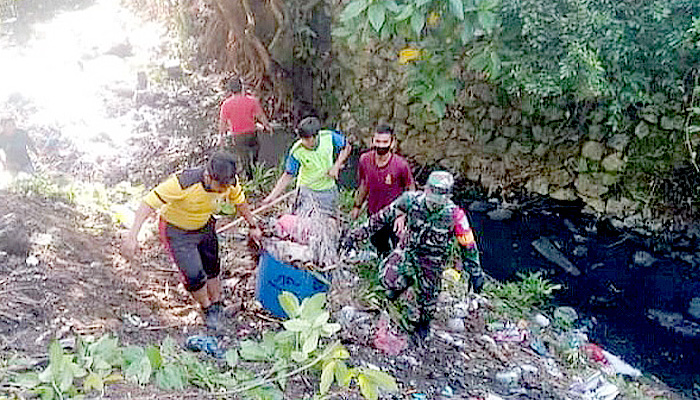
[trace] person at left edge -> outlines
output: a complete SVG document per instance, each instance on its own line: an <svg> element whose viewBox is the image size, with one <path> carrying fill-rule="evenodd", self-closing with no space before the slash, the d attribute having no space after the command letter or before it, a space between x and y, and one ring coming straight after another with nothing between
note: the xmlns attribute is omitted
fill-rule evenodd
<svg viewBox="0 0 700 400"><path fill-rule="evenodd" d="M211 216L217 211L220 201L226 201L235 204L238 211L250 225L250 235L255 239L260 240L262 234L251 213L243 191L238 181L235 159L229 152L216 152L208 160L204 166L186 170L171 176L148 193L136 213L133 224L123 243L123 249L126 257L131 259L138 249L137 237L142 225L146 219L158 211L160 216L159 230L163 241L171 256L181 273L187 290L199 304L204 314L207 327L216 331L223 310L219 255L215 226L215 219Z"/></svg>

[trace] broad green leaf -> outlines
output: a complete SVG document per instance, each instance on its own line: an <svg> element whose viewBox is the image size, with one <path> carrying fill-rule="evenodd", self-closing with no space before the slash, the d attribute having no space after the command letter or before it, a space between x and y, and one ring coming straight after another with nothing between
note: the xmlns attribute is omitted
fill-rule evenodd
<svg viewBox="0 0 700 400"><path fill-rule="evenodd" d="M417 36L420 36L423 29L425 25L425 14L419 11L415 12L414 12L411 18L411 26L414 32Z"/></svg>
<svg viewBox="0 0 700 400"><path fill-rule="evenodd" d="M383 26L385 19L385 14L386 10L384 4L374 2L368 9L368 15L371 26L372 25L376 32L380 32L382 26Z"/></svg>
<svg viewBox="0 0 700 400"><path fill-rule="evenodd" d="M461 34L461 40L463 45L465 45L471 41L474 37L474 28L473 24L469 22L465 22L464 24L464 28Z"/></svg>
<svg viewBox="0 0 700 400"><path fill-rule="evenodd" d="M386 9L391 12L393 13L397 13L401 10L396 1L392 0L384 0L383 3Z"/></svg>
<svg viewBox="0 0 700 400"><path fill-rule="evenodd" d="M289 318L296 318L299 316L299 312L300 306L298 298L292 293L287 291L283 291L278 297L278 300L280 305Z"/></svg>
<svg viewBox="0 0 700 400"><path fill-rule="evenodd" d="M432 0L416 0L415 3L416 8L422 7L423 5L427 4Z"/></svg>
<svg viewBox="0 0 700 400"><path fill-rule="evenodd" d="M696 115L700 115L700 107L691 107L690 109L691 113L695 114ZM699 85L698 87L700 87Z"/></svg>
<svg viewBox="0 0 700 400"><path fill-rule="evenodd" d="M478 8L481 10L488 11L492 11L498 6L499 0L480 0L478 4Z"/></svg>
<svg viewBox="0 0 700 400"><path fill-rule="evenodd" d="M396 21L402 21L408 19L413 14L414 10L413 6L410 4L406 4L408 5L404 5L402 10L401 11L395 18Z"/></svg>
<svg viewBox="0 0 700 400"><path fill-rule="evenodd" d="M161 367L162 363L162 357L160 353L160 350L155 346L151 345L146 348L146 355L148 358L150 362L153 369L157 369Z"/></svg>
<svg viewBox="0 0 700 400"><path fill-rule="evenodd" d="M478 54L470 59L468 66L470 68L477 71L485 71L489 65L490 53L488 49L484 49Z"/></svg>
<svg viewBox="0 0 700 400"><path fill-rule="evenodd" d="M312 326L312 328L317 328L322 326L327 323L330 317L330 313L327 311L322 311L314 320Z"/></svg>
<svg viewBox="0 0 700 400"><path fill-rule="evenodd" d="M485 31L490 33L496 25L496 16L494 12L488 11L479 11L477 14L478 20L480 24Z"/></svg>
<svg viewBox="0 0 700 400"><path fill-rule="evenodd" d="M689 133L695 133L700 132L700 126L692 125L690 126L688 126L687 131Z"/></svg>
<svg viewBox="0 0 700 400"><path fill-rule="evenodd" d="M358 381L362 395L369 400L378 400L378 389L375 383L370 379L363 374L358 375Z"/></svg>
<svg viewBox="0 0 700 400"><path fill-rule="evenodd" d="M501 61L499 56L497 52L495 50L491 52L491 78L496 79L500 76L501 72Z"/></svg>
<svg viewBox="0 0 700 400"><path fill-rule="evenodd" d="M439 118L443 118L445 114L446 110L446 107L443 101L439 99L434 99L431 104L432 108L432 109Z"/></svg>
<svg viewBox="0 0 700 400"><path fill-rule="evenodd" d="M331 358L338 359L346 359L350 358L350 354L349 353L345 347L341 345L335 345L335 347L330 355Z"/></svg>
<svg viewBox="0 0 700 400"><path fill-rule="evenodd" d="M342 12L340 16L340 21L344 22L348 21L358 16L366 9L368 4L367 0L355 0L347 4L347 5Z"/></svg>
<svg viewBox="0 0 700 400"><path fill-rule="evenodd" d="M335 368L338 362L334 361L330 361L323 369L322 371L320 383L320 393L323 395L327 393L333 381L335 374Z"/></svg>
<svg viewBox="0 0 700 400"><path fill-rule="evenodd" d="M121 374L117 373L113 373L104 378L103 380L105 384L115 383L120 382L124 380L124 378Z"/></svg>
<svg viewBox="0 0 700 400"><path fill-rule="evenodd" d="M316 318L323 310L326 300L326 292L320 292L309 298L303 299L301 307L301 317L306 320L312 320Z"/></svg>
<svg viewBox="0 0 700 400"><path fill-rule="evenodd" d="M227 364L230 368L234 368L238 365L239 361L239 355L237 350L235 349L230 349L226 351L225 355L225 359Z"/></svg>
<svg viewBox="0 0 700 400"><path fill-rule="evenodd" d="M156 372L155 379L155 383L161 388L167 390L183 390L186 382L185 373L180 366L168 364Z"/></svg>
<svg viewBox="0 0 700 400"><path fill-rule="evenodd" d="M394 378L390 375L382 371L370 369L364 369L363 373L380 387L385 390L392 392L398 391L398 387Z"/></svg>
<svg viewBox="0 0 700 400"><path fill-rule="evenodd" d="M104 387L104 382L101 376L95 373L91 373L83 380L83 389L85 392L89 392L94 389L94 390L103 391Z"/></svg>
<svg viewBox="0 0 700 400"><path fill-rule="evenodd" d="M143 385L148 383L152 372L152 368L148 357L144 355L140 360L134 362L129 365L125 372L127 379L131 380Z"/></svg>
<svg viewBox="0 0 700 400"><path fill-rule="evenodd" d="M297 351L293 351L291 354L292 361L293 360L298 363L302 363L308 359L308 354L303 352Z"/></svg>
<svg viewBox="0 0 700 400"><path fill-rule="evenodd" d="M122 350L122 354L123 360L126 365L123 369L130 364L141 359L145 355L144 349L138 346L128 346Z"/></svg>
<svg viewBox="0 0 700 400"><path fill-rule="evenodd" d="M42 382L39 378L39 374L35 372L24 373L19 375L15 377L13 383L25 389L31 389L37 386Z"/></svg>
<svg viewBox="0 0 700 400"><path fill-rule="evenodd" d="M311 324L309 321L297 318L290 320L284 322L283 325L287 330L295 332L302 332L311 328Z"/></svg>
<svg viewBox="0 0 700 400"><path fill-rule="evenodd" d="M457 19L461 21L464 20L464 8L463 1L461 0L450 0L450 7L453 14Z"/></svg>
<svg viewBox="0 0 700 400"><path fill-rule="evenodd" d="M53 339L49 345L49 364L58 365L62 364L63 360L63 350L61 344L57 340Z"/></svg>
<svg viewBox="0 0 700 400"><path fill-rule="evenodd" d="M336 381L339 385L344 387L348 387L352 378L352 374L351 374L344 361L340 360L336 360L336 365L334 370Z"/></svg>
<svg viewBox="0 0 700 400"><path fill-rule="evenodd" d="M178 346L175 341L172 337L168 335L163 340L160 347L161 353L164 357L167 357L176 355Z"/></svg>
<svg viewBox="0 0 700 400"><path fill-rule="evenodd" d="M341 38L345 38L350 36L353 32L351 30L344 27L333 27L331 33L333 37Z"/></svg>
<svg viewBox="0 0 700 400"><path fill-rule="evenodd" d="M262 346L258 343L252 340L246 340L240 343L240 357L246 360L255 361L260 361L267 360L268 356L266 352Z"/></svg>
<svg viewBox="0 0 700 400"><path fill-rule="evenodd" d="M325 337L330 337L339 331L341 328L340 324L336 323L329 323L322 326L321 330L321 334Z"/></svg>
<svg viewBox="0 0 700 400"><path fill-rule="evenodd" d="M319 338L319 331L317 330L313 330L305 339L302 347L302 351L307 354L312 352L317 349Z"/></svg>

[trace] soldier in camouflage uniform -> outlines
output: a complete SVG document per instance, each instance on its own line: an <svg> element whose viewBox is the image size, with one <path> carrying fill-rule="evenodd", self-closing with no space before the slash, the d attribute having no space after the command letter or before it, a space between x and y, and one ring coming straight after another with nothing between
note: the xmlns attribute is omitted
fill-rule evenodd
<svg viewBox="0 0 700 400"><path fill-rule="evenodd" d="M424 192L405 192L388 206L372 216L366 223L350 232L347 239L349 243L365 239L383 226L392 222L401 213L406 214L406 236L396 249L380 263L380 277L390 299L395 299L411 285L416 284L418 309L416 332L423 337L427 334L430 320L434 312L437 296L439 292L442 272L449 256L450 246L456 236L463 265L470 273L470 281L476 293L481 290L484 280L474 235L465 212L451 201L451 196L454 179L450 173L443 171L435 171L430 174Z"/></svg>

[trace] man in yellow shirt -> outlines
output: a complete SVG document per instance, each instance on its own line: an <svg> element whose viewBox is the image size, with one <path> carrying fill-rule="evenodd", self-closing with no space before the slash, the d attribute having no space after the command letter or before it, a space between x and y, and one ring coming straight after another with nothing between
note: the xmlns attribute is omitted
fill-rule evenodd
<svg viewBox="0 0 700 400"><path fill-rule="evenodd" d="M205 166L186 170L173 175L150 191L137 211L131 228L123 243L124 254L130 258L138 251L137 236L145 220L157 211L160 215L159 232L173 260L181 272L186 288L200 305L204 313L207 327L217 329L220 316L223 310L222 302L218 246L213 215L217 210L220 203L227 201L236 205L238 211L250 225L250 234L255 239L261 238L261 232L252 215L237 177L235 160L232 154L224 152L217 152L210 157Z"/></svg>

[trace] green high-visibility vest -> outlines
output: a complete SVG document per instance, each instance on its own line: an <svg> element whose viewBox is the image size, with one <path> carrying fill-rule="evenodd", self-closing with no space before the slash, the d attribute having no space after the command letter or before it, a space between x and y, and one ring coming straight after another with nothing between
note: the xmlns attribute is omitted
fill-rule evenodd
<svg viewBox="0 0 700 400"><path fill-rule="evenodd" d="M304 147L299 139L293 146L290 152L300 165L297 177L297 186L303 186L315 191L328 190L335 188L336 184L335 180L331 177L327 175L327 171L334 165L334 155L332 131L326 130L321 130L318 134L318 145L314 150L310 150Z"/></svg>

